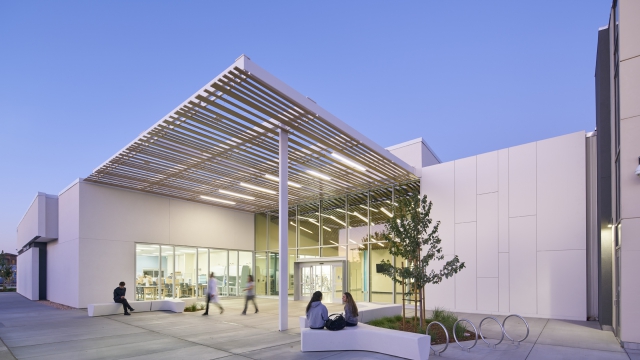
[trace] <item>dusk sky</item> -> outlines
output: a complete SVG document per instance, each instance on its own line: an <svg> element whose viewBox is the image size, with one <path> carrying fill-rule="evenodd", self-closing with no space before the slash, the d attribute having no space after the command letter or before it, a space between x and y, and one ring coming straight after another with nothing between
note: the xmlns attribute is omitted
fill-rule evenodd
<svg viewBox="0 0 640 360"><path fill-rule="evenodd" d="M257 1L6 1L0 2L0 137L1 187L6 190L0 203L0 250L16 253L16 227L38 191L56 195L74 180L86 176L244 54L253 61L377 143L386 147L422 136L443 162L582 130L595 130L594 75L598 28L607 24L611 0L517 1Z"/></svg>

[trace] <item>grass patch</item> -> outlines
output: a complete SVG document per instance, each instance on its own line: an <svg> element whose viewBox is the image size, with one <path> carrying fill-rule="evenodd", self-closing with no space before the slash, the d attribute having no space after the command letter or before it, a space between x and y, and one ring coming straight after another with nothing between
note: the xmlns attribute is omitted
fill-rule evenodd
<svg viewBox="0 0 640 360"><path fill-rule="evenodd" d="M0 292L16 292L16 288L8 288L5 290L4 291L1 287L0 289Z"/></svg>
<svg viewBox="0 0 640 360"><path fill-rule="evenodd" d="M200 311L205 309L205 304L203 303L193 303L193 304L186 306L185 305L184 312L195 312Z"/></svg>
<svg viewBox="0 0 640 360"><path fill-rule="evenodd" d="M404 328L402 322L402 316L399 315L391 317L386 317L374 320L368 323L370 325L383 328L417 333L426 334L426 328L429 323L436 321L442 323L445 327L449 336L449 342L455 342L452 331L454 324L459 318L453 313L442 308L434 308L431 318L425 319L424 327L414 326L414 323L419 325L419 318L411 317L407 317ZM441 344L446 342L446 335L439 325L435 324L429 330L429 334L432 338L432 343L437 344ZM456 329L456 335L460 341L475 339L475 333L467 329L464 323L459 323Z"/></svg>

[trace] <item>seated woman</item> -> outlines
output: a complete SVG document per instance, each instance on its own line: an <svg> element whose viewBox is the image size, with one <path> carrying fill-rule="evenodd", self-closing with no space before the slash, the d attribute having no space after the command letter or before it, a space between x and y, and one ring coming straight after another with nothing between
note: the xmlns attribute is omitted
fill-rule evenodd
<svg viewBox="0 0 640 360"><path fill-rule="evenodd" d="M313 294L311 299L306 308L306 316L310 329L323 329L325 325L325 322L328 318L328 311L325 305L321 304L322 296L322 292L316 290Z"/></svg>
<svg viewBox="0 0 640 360"><path fill-rule="evenodd" d="M347 327L357 326L358 322L358 309L354 300L352 296L349 292L345 292L342 297L342 300L345 305L344 308L344 315Z"/></svg>

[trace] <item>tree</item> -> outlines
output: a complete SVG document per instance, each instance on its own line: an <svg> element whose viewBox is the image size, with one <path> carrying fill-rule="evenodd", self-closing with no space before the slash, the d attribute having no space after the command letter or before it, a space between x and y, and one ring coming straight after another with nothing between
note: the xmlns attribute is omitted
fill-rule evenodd
<svg viewBox="0 0 640 360"><path fill-rule="evenodd" d="M0 253L0 277L4 279L3 280L2 285L3 291L6 291L6 284L10 282L13 276L13 269L11 264L6 257L3 250Z"/></svg>
<svg viewBox="0 0 640 360"><path fill-rule="evenodd" d="M395 266L388 260L382 260L383 275L389 277L396 283L405 285L409 284L403 296L413 296L416 301L420 303L420 326L423 326L424 310L424 287L428 284L438 284L444 279L449 278L463 269L465 265L456 255L450 260L446 262L440 270L428 269L430 263L435 260L440 261L444 259L441 246L441 240L438 234L439 220L433 227L430 215L433 204L428 200L426 194L422 197L416 193L396 200L393 216L386 221L383 233L375 233L373 237L388 241L390 255L405 259L407 263ZM405 306L403 300L403 316Z"/></svg>

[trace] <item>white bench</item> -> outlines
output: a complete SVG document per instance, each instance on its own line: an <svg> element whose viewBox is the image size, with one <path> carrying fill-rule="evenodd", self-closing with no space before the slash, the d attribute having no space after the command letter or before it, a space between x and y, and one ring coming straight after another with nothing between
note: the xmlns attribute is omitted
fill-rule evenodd
<svg viewBox="0 0 640 360"><path fill-rule="evenodd" d="M136 312L161 311L171 311L179 313L184 312L185 303L180 300L166 299L164 300L132 301L129 303ZM121 303L109 302L111 303L91 304L88 305L88 316L99 316L120 314L124 312L123 306Z"/></svg>
<svg viewBox="0 0 640 360"><path fill-rule="evenodd" d="M301 352L320 351L342 351L355 350L376 352L409 359L420 360L427 360L429 356L431 339L429 335L425 335L380 328L365 324L359 324L354 327L347 327L342 330L336 331L310 329L306 327L306 317L300 317L301 333Z"/></svg>
<svg viewBox="0 0 640 360"><path fill-rule="evenodd" d="M167 299L163 300L151 300L151 311L170 311L178 313L183 313L186 304L184 301L175 299Z"/></svg>
<svg viewBox="0 0 640 360"><path fill-rule="evenodd" d="M402 304L386 304L366 303L362 302L357 304L359 316L358 315L359 322L367 322L384 317L389 317L399 315L401 315L402 311Z"/></svg>

